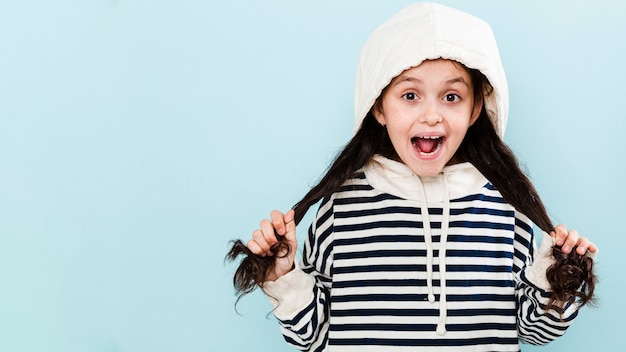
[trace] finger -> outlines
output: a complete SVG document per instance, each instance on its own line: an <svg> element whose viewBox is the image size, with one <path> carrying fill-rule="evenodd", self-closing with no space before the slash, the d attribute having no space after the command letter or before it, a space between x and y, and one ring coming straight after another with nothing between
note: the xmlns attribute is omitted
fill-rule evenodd
<svg viewBox="0 0 626 352"><path fill-rule="evenodd" d="M555 239L555 244L559 246L563 245L568 234L565 225L561 224L560 224L555 227L553 232L551 234Z"/></svg>
<svg viewBox="0 0 626 352"><path fill-rule="evenodd" d="M283 236L286 234L286 229L284 216L281 212L277 210L273 210L270 215L271 221L273 226L275 230L278 235Z"/></svg>
<svg viewBox="0 0 626 352"><path fill-rule="evenodd" d="M588 251L592 253L596 253L598 250L597 246L588 239L584 237L581 237L577 245L577 252L579 255L583 255Z"/></svg>
<svg viewBox="0 0 626 352"><path fill-rule="evenodd" d="M255 230L253 233L253 240L259 248L260 253L268 253L270 249L271 245L266 239L264 235L262 230Z"/></svg>
<svg viewBox="0 0 626 352"><path fill-rule="evenodd" d="M276 243L278 242L278 238L276 236L275 232L275 228L273 224L270 220L266 219L263 219L260 224L262 232L266 242L271 246Z"/></svg>
<svg viewBox="0 0 626 352"><path fill-rule="evenodd" d="M264 251L262 247L253 239L252 239L248 241L246 245L249 250L253 253L260 256L264 256L266 255L266 251Z"/></svg>
<svg viewBox="0 0 626 352"><path fill-rule="evenodd" d="M562 251L566 254L570 253L573 247L576 246L579 241L580 236L576 230L569 230L568 233L563 245L561 246Z"/></svg>
<svg viewBox="0 0 626 352"><path fill-rule="evenodd" d="M576 245L577 246L576 251L579 255L584 255L587 251L591 242L586 238L585 237L581 237Z"/></svg>

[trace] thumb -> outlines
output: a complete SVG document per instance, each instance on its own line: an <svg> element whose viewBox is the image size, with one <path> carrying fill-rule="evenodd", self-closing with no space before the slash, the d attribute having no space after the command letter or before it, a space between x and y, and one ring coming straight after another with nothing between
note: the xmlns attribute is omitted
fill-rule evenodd
<svg viewBox="0 0 626 352"><path fill-rule="evenodd" d="M287 241L292 242L296 241L296 230L295 215L295 211L292 209L285 214L284 219L286 232L284 236Z"/></svg>
<svg viewBox="0 0 626 352"><path fill-rule="evenodd" d="M296 233L295 214L294 210L290 210L282 218L285 228L285 233L282 237L282 243L287 245L289 248L284 248L277 253L277 259L275 267L271 277L276 277L268 279L273 282L277 278L281 277L289 272L293 269L296 256L296 250L298 245L297 240Z"/></svg>

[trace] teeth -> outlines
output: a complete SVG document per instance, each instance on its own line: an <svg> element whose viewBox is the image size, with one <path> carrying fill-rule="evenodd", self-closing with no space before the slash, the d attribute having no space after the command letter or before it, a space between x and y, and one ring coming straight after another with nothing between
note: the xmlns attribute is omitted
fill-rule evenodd
<svg viewBox="0 0 626 352"><path fill-rule="evenodd" d="M439 136L423 136L418 138L427 139L438 139L442 137Z"/></svg>

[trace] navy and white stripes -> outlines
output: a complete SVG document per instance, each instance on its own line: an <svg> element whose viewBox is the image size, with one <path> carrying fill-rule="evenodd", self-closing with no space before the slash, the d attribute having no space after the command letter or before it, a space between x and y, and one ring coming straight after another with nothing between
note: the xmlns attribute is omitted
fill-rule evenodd
<svg viewBox="0 0 626 352"><path fill-rule="evenodd" d="M471 194L449 200L449 209L444 209L438 202L428 202L428 212L432 234L432 283L435 299L433 303L428 300L427 276L428 266L421 202L383 192L371 186L365 173L359 173L331 197L323 201L305 242L302 271L316 279L310 299L288 314L276 312L286 341L303 351L519 351L519 341L542 345L563 334L576 315L576 307L566 310L561 318L554 310L546 314L544 307L550 295L525 278L524 271L532 262L534 240L530 221L505 202L498 191L489 182ZM445 254L445 297L442 297L440 258L442 218L446 211L449 216ZM440 319L444 319L446 334L437 334L436 327Z"/></svg>

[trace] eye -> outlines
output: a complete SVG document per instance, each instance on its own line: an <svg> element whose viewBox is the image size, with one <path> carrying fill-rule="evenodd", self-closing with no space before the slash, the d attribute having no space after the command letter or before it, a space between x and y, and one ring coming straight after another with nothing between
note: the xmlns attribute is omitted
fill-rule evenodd
<svg viewBox="0 0 626 352"><path fill-rule="evenodd" d="M458 102L461 98L458 94L452 93L448 94L447 93L444 97L444 101L449 102Z"/></svg>
<svg viewBox="0 0 626 352"><path fill-rule="evenodd" d="M416 93L410 92L402 95L403 98L408 101L413 101L418 99L418 97Z"/></svg>

